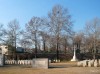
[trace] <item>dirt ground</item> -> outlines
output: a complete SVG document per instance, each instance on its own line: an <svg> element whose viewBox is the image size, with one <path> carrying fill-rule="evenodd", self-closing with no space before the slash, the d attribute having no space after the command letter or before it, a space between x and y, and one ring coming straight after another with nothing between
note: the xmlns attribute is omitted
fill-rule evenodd
<svg viewBox="0 0 100 74"><path fill-rule="evenodd" d="M77 67L75 62L68 62L64 63L53 63L49 65L49 69L35 69L30 66L25 66L11 65L7 65L3 67L0 67L0 74L100 74L100 67Z"/></svg>

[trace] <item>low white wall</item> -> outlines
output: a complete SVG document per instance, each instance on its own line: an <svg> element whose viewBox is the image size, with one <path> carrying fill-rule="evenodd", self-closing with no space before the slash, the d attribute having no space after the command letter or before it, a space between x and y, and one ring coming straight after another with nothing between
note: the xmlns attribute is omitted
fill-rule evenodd
<svg viewBox="0 0 100 74"><path fill-rule="evenodd" d="M25 65L31 65L32 64L32 60L5 60L5 64L12 64Z"/></svg>

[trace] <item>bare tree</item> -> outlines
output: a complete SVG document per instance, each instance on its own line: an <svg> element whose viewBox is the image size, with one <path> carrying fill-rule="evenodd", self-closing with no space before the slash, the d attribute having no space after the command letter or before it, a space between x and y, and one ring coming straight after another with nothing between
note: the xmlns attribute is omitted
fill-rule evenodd
<svg viewBox="0 0 100 74"><path fill-rule="evenodd" d="M72 23L71 18L71 17L68 12L68 10L63 8L63 7L59 5L55 5L52 9L51 13L50 11L48 15L50 20L50 25L49 23L51 35L55 36L56 38L56 49L57 55L57 59L59 59L58 52L59 54L59 41L62 34L66 34L71 32Z"/></svg>
<svg viewBox="0 0 100 74"><path fill-rule="evenodd" d="M12 20L12 21L8 23L7 29L5 29L5 38L6 36L5 40L6 44L11 46L15 48L11 49L11 50L15 55L16 49L16 47L19 37L20 39L19 34L20 36L20 31L19 22L16 20Z"/></svg>
<svg viewBox="0 0 100 74"><path fill-rule="evenodd" d="M76 45L77 52L80 53L81 47L83 45L84 33L80 32L74 36L74 40L73 40L75 45Z"/></svg>
<svg viewBox="0 0 100 74"><path fill-rule="evenodd" d="M65 49L63 50L66 55L68 47L69 43L68 45L68 38L69 40L68 36L64 35L64 37L63 35L61 39L60 37L60 45L62 45L61 49Z"/></svg>
<svg viewBox="0 0 100 74"><path fill-rule="evenodd" d="M93 42L92 47L93 45L93 55L94 61L96 57L95 54L96 56L97 45L98 41L100 38L100 19L98 18L94 18L94 19L86 23L86 31L88 32L86 32L88 36L88 37L92 37Z"/></svg>
<svg viewBox="0 0 100 74"><path fill-rule="evenodd" d="M38 44L39 34L41 23L41 18L37 17L33 17L29 22L30 23L26 24L26 28L27 32L26 34L28 34L26 36L29 40L30 41L34 44L33 45L35 44L35 57L37 57L37 48Z"/></svg>
<svg viewBox="0 0 100 74"><path fill-rule="evenodd" d="M48 44L46 43L50 36L49 35L49 30L47 29L49 29L48 25L49 23L47 18L41 18L42 22L41 20L41 29L40 34L43 47L44 51L46 51L46 47L48 47L46 45Z"/></svg>
<svg viewBox="0 0 100 74"><path fill-rule="evenodd" d="M0 42L3 43L4 42L4 38L3 38L5 34L4 27L3 29L3 24L0 24Z"/></svg>
<svg viewBox="0 0 100 74"><path fill-rule="evenodd" d="M41 32L42 41L43 43L43 48L45 52L46 50L46 41L48 40L49 36L47 33L43 32Z"/></svg>
<svg viewBox="0 0 100 74"><path fill-rule="evenodd" d="M23 47L25 49L30 48L32 46L32 42L31 42L27 39L25 35L22 35L22 39L21 37L19 44L20 42L21 47Z"/></svg>

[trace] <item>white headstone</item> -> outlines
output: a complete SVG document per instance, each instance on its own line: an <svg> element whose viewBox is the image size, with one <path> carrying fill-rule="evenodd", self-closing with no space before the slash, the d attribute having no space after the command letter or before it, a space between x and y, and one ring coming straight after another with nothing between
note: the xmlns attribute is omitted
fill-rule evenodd
<svg viewBox="0 0 100 74"><path fill-rule="evenodd" d="M90 67L94 66L94 60L89 60L88 65L88 67Z"/></svg>
<svg viewBox="0 0 100 74"><path fill-rule="evenodd" d="M77 66L83 66L83 61L78 61L77 64Z"/></svg>
<svg viewBox="0 0 100 74"><path fill-rule="evenodd" d="M99 65L97 60L95 60L94 63L94 67L98 67Z"/></svg>
<svg viewBox="0 0 100 74"><path fill-rule="evenodd" d="M88 60L84 60L83 63L83 67L87 67L88 65Z"/></svg>

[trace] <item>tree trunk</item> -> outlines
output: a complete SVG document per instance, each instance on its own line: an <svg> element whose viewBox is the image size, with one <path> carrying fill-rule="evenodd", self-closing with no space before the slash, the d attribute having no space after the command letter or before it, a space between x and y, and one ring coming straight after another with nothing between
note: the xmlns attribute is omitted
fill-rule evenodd
<svg viewBox="0 0 100 74"><path fill-rule="evenodd" d="M58 57L56 57L58 61L59 57L59 34L57 37L57 45L56 47L57 51L56 49L57 56Z"/></svg>
<svg viewBox="0 0 100 74"><path fill-rule="evenodd" d="M59 43L57 41L57 61L59 58Z"/></svg>
<svg viewBox="0 0 100 74"><path fill-rule="evenodd" d="M43 45L44 51L46 51L45 46L45 40L43 40Z"/></svg>
<svg viewBox="0 0 100 74"><path fill-rule="evenodd" d="M67 44L66 39L65 40L65 55L66 53Z"/></svg>
<svg viewBox="0 0 100 74"><path fill-rule="evenodd" d="M35 36L35 58L37 58L37 42L36 33Z"/></svg>

